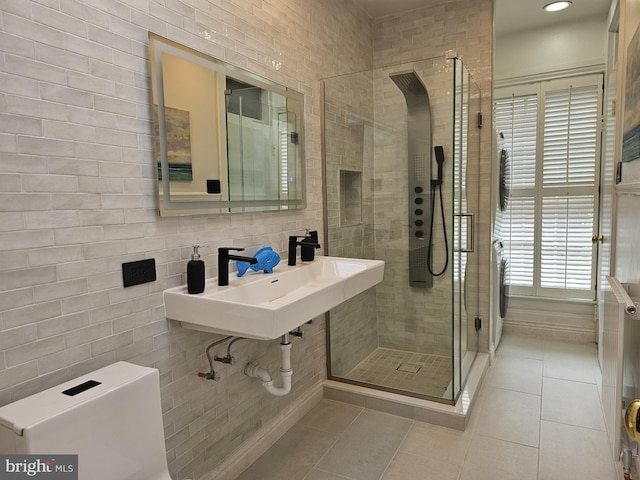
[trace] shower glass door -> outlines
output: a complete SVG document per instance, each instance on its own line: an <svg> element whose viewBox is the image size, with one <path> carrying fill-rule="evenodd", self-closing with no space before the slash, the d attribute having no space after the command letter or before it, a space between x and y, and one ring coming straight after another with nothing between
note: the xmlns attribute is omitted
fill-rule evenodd
<svg viewBox="0 0 640 480"><path fill-rule="evenodd" d="M454 64L453 147L454 155L453 180L454 188L452 198L453 205L454 237L453 287L454 295L453 348L454 364L454 391L459 392L463 386L475 358L478 348L478 327L476 320L478 309L478 271L479 259L474 233L478 231L477 216L473 213L478 211L479 201L480 154L481 98L479 89L460 60L456 60Z"/></svg>
<svg viewBox="0 0 640 480"><path fill-rule="evenodd" d="M296 148L290 142L290 117L295 115L287 111L287 97L228 77L225 92L228 189L230 201L244 201L272 203L276 200L288 200L289 171L288 152L295 156ZM262 205L254 207L231 207L230 212L241 212L273 210L281 210L280 206L275 204L272 208Z"/></svg>
<svg viewBox="0 0 640 480"><path fill-rule="evenodd" d="M480 109L480 93L460 60L440 57L330 78L323 80L323 127L326 200L326 247L328 255L385 260L385 275L382 283L330 311L328 327L328 351L329 375L332 379L442 402L455 403L477 352L478 336L474 322L478 309L478 263L473 234L476 230L479 183L479 136L477 120Z"/></svg>

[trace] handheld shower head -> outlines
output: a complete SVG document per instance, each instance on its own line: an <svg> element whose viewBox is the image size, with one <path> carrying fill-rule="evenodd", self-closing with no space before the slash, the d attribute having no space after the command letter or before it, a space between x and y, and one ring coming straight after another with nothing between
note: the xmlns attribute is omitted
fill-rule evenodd
<svg viewBox="0 0 640 480"><path fill-rule="evenodd" d="M434 184L441 185L443 180L443 164L445 160L443 146L435 146L434 151L437 164L437 180L432 180L432 184Z"/></svg>

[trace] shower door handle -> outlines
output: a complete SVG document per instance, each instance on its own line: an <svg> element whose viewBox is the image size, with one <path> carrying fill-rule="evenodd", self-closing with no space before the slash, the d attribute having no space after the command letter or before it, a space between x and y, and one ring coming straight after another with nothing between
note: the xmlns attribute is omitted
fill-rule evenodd
<svg viewBox="0 0 640 480"><path fill-rule="evenodd" d="M460 224L461 226L463 217L467 223L467 229L466 242L464 246L460 245L460 253L474 253L474 213L462 213L455 216L460 217Z"/></svg>

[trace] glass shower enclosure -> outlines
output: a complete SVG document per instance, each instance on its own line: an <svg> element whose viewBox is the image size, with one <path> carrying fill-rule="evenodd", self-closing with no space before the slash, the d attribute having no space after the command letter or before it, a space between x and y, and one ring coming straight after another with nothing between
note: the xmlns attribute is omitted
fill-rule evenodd
<svg viewBox="0 0 640 480"><path fill-rule="evenodd" d="M384 259L386 275L380 284L328 312L328 370L330 379L454 405L459 396L478 350L478 256L475 240L479 199L480 92L460 59L440 57L324 79L322 83L323 109L323 149L325 192L325 249L331 256Z"/></svg>

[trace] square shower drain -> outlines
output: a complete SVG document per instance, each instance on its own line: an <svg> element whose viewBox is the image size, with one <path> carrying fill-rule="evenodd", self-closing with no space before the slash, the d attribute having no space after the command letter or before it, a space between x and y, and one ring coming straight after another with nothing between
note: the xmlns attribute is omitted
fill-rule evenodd
<svg viewBox="0 0 640 480"><path fill-rule="evenodd" d="M416 364L406 363L402 363L395 369L400 372L401 372L417 374L422 367L422 365Z"/></svg>

